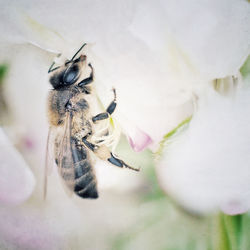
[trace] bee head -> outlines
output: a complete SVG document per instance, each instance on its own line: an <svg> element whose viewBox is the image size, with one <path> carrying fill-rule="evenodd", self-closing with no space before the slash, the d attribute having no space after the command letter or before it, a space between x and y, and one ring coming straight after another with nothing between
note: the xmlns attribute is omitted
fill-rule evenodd
<svg viewBox="0 0 250 250"><path fill-rule="evenodd" d="M49 75L50 73L51 75L49 80L54 89L58 89L66 87L76 83L80 76L82 71L82 67L86 64L86 56L84 55L80 55L77 59L76 57L77 55L80 51L86 44L84 44L77 52L72 58L71 60L66 60L64 64L62 66L54 67L55 63L54 61L48 71Z"/></svg>

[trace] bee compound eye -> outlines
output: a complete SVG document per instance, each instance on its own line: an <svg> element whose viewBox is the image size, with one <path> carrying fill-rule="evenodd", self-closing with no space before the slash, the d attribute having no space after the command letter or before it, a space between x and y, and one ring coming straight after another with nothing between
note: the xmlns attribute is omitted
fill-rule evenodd
<svg viewBox="0 0 250 250"><path fill-rule="evenodd" d="M70 85L76 82L79 76L79 67L77 65L73 65L69 67L65 72L63 78L64 85Z"/></svg>

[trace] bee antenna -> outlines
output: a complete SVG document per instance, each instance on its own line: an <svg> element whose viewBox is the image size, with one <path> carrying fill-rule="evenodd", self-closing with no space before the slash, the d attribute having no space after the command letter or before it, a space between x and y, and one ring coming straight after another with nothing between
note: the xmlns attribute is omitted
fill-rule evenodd
<svg viewBox="0 0 250 250"><path fill-rule="evenodd" d="M58 68L60 68L60 66L53 68L54 65L55 65L55 61L53 61L53 63L51 64L50 68L49 68L48 73L52 72L53 71L57 70ZM61 53L58 54L57 57L60 57L61 56ZM53 68L53 69L52 68Z"/></svg>
<svg viewBox="0 0 250 250"><path fill-rule="evenodd" d="M84 43L80 48L74 55L70 61L73 61L74 59L77 55L87 44L88 43Z"/></svg>
<svg viewBox="0 0 250 250"><path fill-rule="evenodd" d="M59 68L61 68L59 66L54 68L53 67L55 64L55 62L53 62L48 71L48 73L49 73L58 69ZM53 68L53 69L52 70L52 68Z"/></svg>

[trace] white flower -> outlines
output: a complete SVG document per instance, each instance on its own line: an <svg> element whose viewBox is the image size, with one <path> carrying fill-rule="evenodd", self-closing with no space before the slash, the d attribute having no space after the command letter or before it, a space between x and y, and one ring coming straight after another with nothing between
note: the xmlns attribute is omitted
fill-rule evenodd
<svg viewBox="0 0 250 250"><path fill-rule="evenodd" d="M165 153L158 167L159 178L161 186L186 208L195 212L210 212L219 208L225 212L231 214L241 213L247 211L250 207L250 190L249 186L250 178L249 172L250 162L249 152L250 148L250 136L249 119L250 105L249 101L250 93L250 88L241 88L231 96L222 96L214 91L208 90L206 97L199 104L199 109L194 115L187 129L178 136L171 140L165 149Z"/></svg>
<svg viewBox="0 0 250 250"><path fill-rule="evenodd" d="M12 1L7 5L2 1L0 13L2 20L0 24L1 35L1 59L6 58L12 62L7 87L7 91L13 101L10 105L15 115L16 130L23 134L31 134L37 149L29 156L38 177L42 172L47 128L45 110L46 93L48 88L46 72L55 55L62 52L66 57L71 57L84 41L88 43L86 53L95 70L95 87L105 107L112 98L111 88L116 87L118 104L114 117L119 121L135 150L142 150L151 142L156 147L164 135L193 113L193 104L196 98L202 101L214 79L236 74L249 52L250 35L249 28L249 3L245 1L185 1L135 1L131 0L125 1L77 0L73 2L67 1L23 1ZM238 202L235 197L242 199L247 196L237 196L241 189L241 183L246 182L246 178L237 177L233 187L238 191L227 189L225 193L217 191L222 187L211 176L203 175L203 182L197 181L197 186L187 186L188 181L197 178L195 165L191 163L198 158L186 158L187 162L175 163L186 156L185 145L188 150L200 149L204 142L196 137L196 131L192 130L192 124L199 123L203 117L201 108L189 127L194 143L189 147L182 138L183 144L175 150L166 151L159 171L162 185L185 206L196 211L207 211L217 206L225 206L232 202ZM223 97L213 94L208 103L212 120L219 117L221 109L217 108L224 104ZM80 223L79 217L86 219L75 206L64 213L73 213L72 219L74 223ZM59 210L66 204L54 189L55 210ZM227 187L232 183L230 179L233 174L238 173L232 166L228 172ZM73 224L59 218L56 224L69 227ZM204 200L210 199L210 203L203 202L198 204L201 193L196 191L203 189ZM211 171L211 166L207 163L202 169L205 173ZM217 136L224 144L226 131ZM200 162L206 162L206 155L198 154ZM214 186L214 190L203 188L206 182ZM202 127L201 129L206 134L211 127ZM168 165L170 151L172 165ZM231 109L231 105L225 104L225 109ZM242 144L235 139L238 146L243 148ZM217 169L218 160L212 171ZM216 202L221 198L225 199L220 203ZM219 128L223 131L225 124ZM246 151L243 158L247 160ZM227 149L221 151L227 154ZM199 173L201 166L197 165ZM37 45L40 49L29 44ZM205 138L211 142L212 138ZM60 212L61 217L66 214ZM185 179L180 181L179 176ZM245 171L246 165L242 165ZM52 216L46 219L50 221ZM241 108L240 104L235 106Z"/></svg>

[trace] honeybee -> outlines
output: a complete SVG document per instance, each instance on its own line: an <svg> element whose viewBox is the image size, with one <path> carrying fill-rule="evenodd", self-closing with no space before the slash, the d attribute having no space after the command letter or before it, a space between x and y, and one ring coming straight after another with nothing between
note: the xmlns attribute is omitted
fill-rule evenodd
<svg viewBox="0 0 250 250"><path fill-rule="evenodd" d="M45 194L46 196L47 175L51 164L49 162L49 151L53 150L52 157L58 167L59 173L65 183L67 188L82 198L89 198L93 199L98 198L97 182L93 165L93 159L92 154L103 160L107 161L116 166L123 168L124 167L137 171L139 170L130 166L114 155L106 144L106 138L110 138L110 130L104 129L101 133L95 128L101 123L108 120L117 106L115 89L113 88L114 98L105 111L95 115L92 112L91 104L94 98L92 84L94 80L94 70L91 63L87 63L87 56L80 53L86 45L85 42L70 60L66 60L64 64L56 67L54 61L48 71L49 77L49 81L53 88L49 93L48 100L48 114L50 126L47 143L46 169L45 180ZM87 68L91 73L86 77Z"/></svg>

